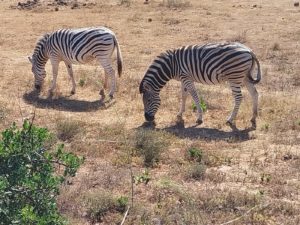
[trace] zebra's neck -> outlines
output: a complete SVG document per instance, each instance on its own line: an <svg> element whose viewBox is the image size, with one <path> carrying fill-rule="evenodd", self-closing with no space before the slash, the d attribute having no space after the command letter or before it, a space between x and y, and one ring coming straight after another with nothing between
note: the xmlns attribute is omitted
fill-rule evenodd
<svg viewBox="0 0 300 225"><path fill-rule="evenodd" d="M35 60L35 62L39 67L44 68L47 61L48 61L49 57L47 45L47 42L50 35L49 34L45 34L38 42L36 45L33 56Z"/></svg>
<svg viewBox="0 0 300 225"><path fill-rule="evenodd" d="M148 69L144 78L145 82L146 80L149 86L150 85L152 89L156 91L160 91L166 84L171 79L175 78L176 72L175 68L176 64L173 59L174 59L174 56L173 51L166 51L168 52L162 54L155 59Z"/></svg>

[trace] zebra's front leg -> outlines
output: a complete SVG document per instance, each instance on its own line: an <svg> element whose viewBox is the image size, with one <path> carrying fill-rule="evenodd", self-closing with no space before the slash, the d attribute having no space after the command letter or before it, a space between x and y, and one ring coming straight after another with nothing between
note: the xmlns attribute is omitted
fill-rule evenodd
<svg viewBox="0 0 300 225"><path fill-rule="evenodd" d="M246 80L245 85L250 94L252 98L252 110L253 114L251 120L252 128L256 128L256 120L258 113L258 93L253 83L252 83L248 81L247 82Z"/></svg>
<svg viewBox="0 0 300 225"><path fill-rule="evenodd" d="M197 110L197 118L196 123L199 125L203 123L202 116L203 112L200 106L200 102L199 97L197 93L196 89L193 82L191 81L187 81L189 82L185 82L184 85L185 87L192 97L195 103Z"/></svg>
<svg viewBox="0 0 300 225"><path fill-rule="evenodd" d="M52 71L53 79L49 90L49 94L50 96L52 95L54 90L56 87L57 78L58 72L58 65L59 63L55 60L51 60L52 67Z"/></svg>
<svg viewBox="0 0 300 225"><path fill-rule="evenodd" d="M188 95L187 88L183 86L185 85L182 83L181 88L181 104L180 109L177 115L177 123L181 123L184 122L184 121L182 116L185 111L185 108L187 96Z"/></svg>
<svg viewBox="0 0 300 225"><path fill-rule="evenodd" d="M242 100L242 96L241 87L237 85L231 84L230 86L232 90L232 94L234 98L234 107L232 112L228 118L226 124L233 128L233 129L237 128L235 126L235 121L240 105Z"/></svg>
<svg viewBox="0 0 300 225"><path fill-rule="evenodd" d="M72 95L75 94L76 90L76 83L74 77L72 66L70 63L65 62L65 64L67 68L69 77L70 77L72 83L72 87L71 92Z"/></svg>

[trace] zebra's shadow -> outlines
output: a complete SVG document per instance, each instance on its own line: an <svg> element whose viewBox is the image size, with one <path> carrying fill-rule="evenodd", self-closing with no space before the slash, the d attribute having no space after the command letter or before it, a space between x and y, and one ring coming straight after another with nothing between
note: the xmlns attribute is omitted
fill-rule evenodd
<svg viewBox="0 0 300 225"><path fill-rule="evenodd" d="M253 128L247 128L243 130L239 130L225 131L213 128L204 128L200 126L198 126L184 127L184 124L177 124L167 127L163 128L162 130L166 131L180 138L201 139L207 140L210 141L218 141L223 140L229 142L241 142L249 140L254 138L249 135L250 131L253 131Z"/></svg>
<svg viewBox="0 0 300 225"><path fill-rule="evenodd" d="M35 107L40 108L50 108L62 111L81 112L89 112L93 111L106 109L115 103L114 102L114 101L108 104L106 104L102 101L100 99L95 101L88 101L82 100L70 99L67 97L59 97L54 99L50 98L42 98L39 96L39 92L35 90L32 91L24 94L23 97L24 101L28 104L34 105Z"/></svg>

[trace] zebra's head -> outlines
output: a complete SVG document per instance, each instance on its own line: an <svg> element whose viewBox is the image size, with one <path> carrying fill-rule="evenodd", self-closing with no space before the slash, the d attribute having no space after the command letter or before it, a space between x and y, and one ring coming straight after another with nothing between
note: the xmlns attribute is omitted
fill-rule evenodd
<svg viewBox="0 0 300 225"><path fill-rule="evenodd" d="M41 89L44 79L46 76L45 65L48 59L48 55L46 49L47 42L50 36L50 34L46 33L37 41L32 57L28 57L28 58L32 65L32 71L34 75L35 83L34 81L35 87L38 91L39 90Z"/></svg>
<svg viewBox="0 0 300 225"><path fill-rule="evenodd" d="M35 55L31 56L33 57L28 57L28 58L32 65L32 71L34 75L34 85L37 90L40 90L43 84L44 80L45 76L46 78L46 74L45 67L41 65L40 66Z"/></svg>
<svg viewBox="0 0 300 225"><path fill-rule="evenodd" d="M144 116L147 122L153 122L155 118L155 115L160 105L160 101L159 91L156 91L151 88L151 86L144 81L142 81L140 85L140 92L143 96L144 112Z"/></svg>

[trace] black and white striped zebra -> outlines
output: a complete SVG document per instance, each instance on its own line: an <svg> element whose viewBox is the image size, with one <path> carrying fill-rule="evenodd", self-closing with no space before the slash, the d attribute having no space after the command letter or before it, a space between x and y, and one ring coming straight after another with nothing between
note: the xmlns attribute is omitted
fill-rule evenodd
<svg viewBox="0 0 300 225"><path fill-rule="evenodd" d="M62 29L49 34L45 34L36 44L33 55L29 59L32 64L32 70L35 80L35 88L40 90L46 75L45 65L49 58L52 65L53 80L49 91L51 95L56 86L56 82L58 73L58 65L62 60L65 64L72 82L72 87L71 94L74 94L76 90L76 85L73 74L72 63L84 64L89 62L94 59L95 59L101 64L105 71L104 88L107 88L108 77L111 81L111 82L109 95L112 99L116 88L115 72L112 66L112 61L111 57L115 47L117 50L117 57L118 73L121 77L122 69L122 58L120 48L116 36L110 29L103 27L92 28L68 29ZM104 98L104 93L103 89L99 92Z"/></svg>
<svg viewBox="0 0 300 225"><path fill-rule="evenodd" d="M258 83L261 79L260 63L254 53L247 47L239 43L217 43L215 44L208 44L201 46L197 45L187 46L174 50L169 50L157 57L149 67L145 75L140 84L140 91L143 95L144 111L144 116L147 121L154 121L154 117L160 105L160 101L159 92L171 78L181 82L182 100L180 109L177 118L182 121L182 115L185 110L185 104L188 93L192 96L197 108L197 123L202 124L202 112L198 95L193 82L199 82L205 84L216 84L227 81L231 87L234 100L234 108L227 120L227 124L231 126L235 126L235 119L241 103L242 98L241 87L245 84L252 98L253 104L252 109L253 113L251 121L253 127L256 127L256 119L258 112L258 94L254 85ZM252 76L252 75L256 63L258 71L256 80Z"/></svg>

